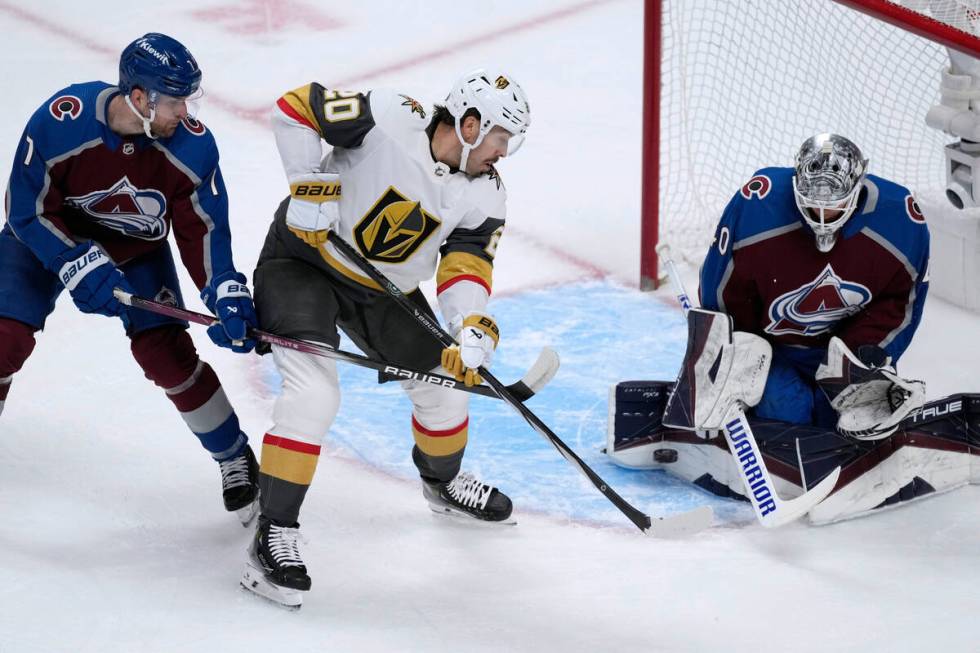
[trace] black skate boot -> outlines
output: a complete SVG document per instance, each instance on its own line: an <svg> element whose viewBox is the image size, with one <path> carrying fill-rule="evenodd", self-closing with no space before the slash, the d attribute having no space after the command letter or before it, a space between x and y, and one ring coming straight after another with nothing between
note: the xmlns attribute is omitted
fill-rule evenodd
<svg viewBox="0 0 980 653"><path fill-rule="evenodd" d="M254 518L258 509L258 465L250 446L246 445L241 454L228 460L219 462L222 480L223 499L226 511L236 512L243 525L248 526Z"/></svg>
<svg viewBox="0 0 980 653"><path fill-rule="evenodd" d="M288 607L297 608L302 604L302 593L311 589L311 581L298 549L299 525L285 526L264 516L260 516L257 528L250 547L241 585L252 592Z"/></svg>
<svg viewBox="0 0 980 653"><path fill-rule="evenodd" d="M444 483L427 481L423 482L423 494L434 512L447 515L465 517L489 522L513 524L514 520L509 520L512 510L512 503L508 497L497 489L480 481L469 473L459 473L452 481Z"/></svg>

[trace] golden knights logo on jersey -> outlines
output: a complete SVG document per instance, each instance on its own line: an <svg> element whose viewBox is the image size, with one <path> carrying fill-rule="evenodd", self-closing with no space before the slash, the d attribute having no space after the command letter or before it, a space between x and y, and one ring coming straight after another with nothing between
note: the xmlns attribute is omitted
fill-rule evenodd
<svg viewBox="0 0 980 653"><path fill-rule="evenodd" d="M407 95L399 94L405 101L401 103L401 106L407 106L411 112L418 114L423 119L427 116L424 108L421 103Z"/></svg>
<svg viewBox="0 0 980 653"><path fill-rule="evenodd" d="M354 228L354 234L357 244L366 257L372 260L389 263L400 263L406 261L441 224L440 220L423 209L418 202L407 198L392 186L382 196Z"/></svg>

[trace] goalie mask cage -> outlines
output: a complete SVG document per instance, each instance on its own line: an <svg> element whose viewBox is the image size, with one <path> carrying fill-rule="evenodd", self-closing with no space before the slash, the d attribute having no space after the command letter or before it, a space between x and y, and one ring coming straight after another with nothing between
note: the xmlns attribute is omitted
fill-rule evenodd
<svg viewBox="0 0 980 653"><path fill-rule="evenodd" d="M927 110L939 101L940 72L950 66L946 46L980 57L980 0L645 0L645 42L640 287L654 289L658 281L657 243L670 244L676 258L699 264L711 243L713 231L728 200L757 169L767 166L791 166L797 149L806 138L820 132L836 132L856 142L870 162L869 171L910 187L920 199L943 198L945 183L945 144L955 139L925 125Z"/></svg>

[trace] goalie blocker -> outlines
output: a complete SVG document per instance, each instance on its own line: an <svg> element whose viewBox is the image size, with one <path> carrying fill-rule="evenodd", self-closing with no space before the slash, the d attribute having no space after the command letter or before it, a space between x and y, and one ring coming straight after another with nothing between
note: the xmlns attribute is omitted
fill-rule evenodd
<svg viewBox="0 0 980 653"><path fill-rule="evenodd" d="M958 488L969 483L980 484L980 393L961 393L930 402L901 419L888 439L858 440L826 429L755 418L749 420L778 494L787 497L798 496L814 486L839 465L843 470L833 493L809 512L809 522L819 525L844 520ZM720 431L692 431L664 426L661 419L674 383L662 381L625 381L611 387L606 452L616 464L633 469L663 469L719 496L745 500L744 489L734 459Z"/></svg>

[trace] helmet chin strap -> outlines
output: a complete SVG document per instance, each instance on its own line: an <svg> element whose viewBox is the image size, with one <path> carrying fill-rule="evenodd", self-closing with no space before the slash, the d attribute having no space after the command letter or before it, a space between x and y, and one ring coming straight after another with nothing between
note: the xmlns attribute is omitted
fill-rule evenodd
<svg viewBox="0 0 980 653"><path fill-rule="evenodd" d="M472 150L480 145L485 135L482 131L478 133L476 141L472 144L467 143L463 137L460 126L460 121L456 120L455 131L458 139L462 146L460 161L458 169L466 174L466 167L469 155Z"/></svg>
<svg viewBox="0 0 980 653"><path fill-rule="evenodd" d="M139 112L133 104L129 95L128 94L124 96L126 104L133 113L135 115L141 120L144 132L147 137L156 141L157 136L154 136L151 130L151 124L155 116L155 109L151 104L150 111L150 115L148 119Z"/></svg>

